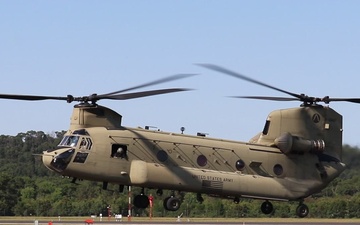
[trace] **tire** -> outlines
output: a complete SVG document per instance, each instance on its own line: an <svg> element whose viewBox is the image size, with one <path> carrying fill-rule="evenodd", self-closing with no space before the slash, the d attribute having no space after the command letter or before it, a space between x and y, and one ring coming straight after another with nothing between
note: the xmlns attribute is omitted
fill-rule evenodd
<svg viewBox="0 0 360 225"><path fill-rule="evenodd" d="M181 204L179 199L175 197L170 197L169 199L168 197L166 204L166 208L170 211L177 211L180 207Z"/></svg>
<svg viewBox="0 0 360 225"><path fill-rule="evenodd" d="M266 202L263 202L261 206L261 210L264 214L268 214L272 213L274 209L272 203L268 201L264 201Z"/></svg>
<svg viewBox="0 0 360 225"><path fill-rule="evenodd" d="M148 196L144 195L136 195L134 198L134 202L133 202L135 207L145 209L143 208L147 208L149 205L149 203Z"/></svg>
<svg viewBox="0 0 360 225"><path fill-rule="evenodd" d="M306 217L309 213L309 207L308 209L307 205L303 204L301 204L297 207L296 212L297 216L301 218L302 218Z"/></svg>
<svg viewBox="0 0 360 225"><path fill-rule="evenodd" d="M164 209L169 210L167 206L167 203L170 198L171 197L166 197L163 202L163 205Z"/></svg>

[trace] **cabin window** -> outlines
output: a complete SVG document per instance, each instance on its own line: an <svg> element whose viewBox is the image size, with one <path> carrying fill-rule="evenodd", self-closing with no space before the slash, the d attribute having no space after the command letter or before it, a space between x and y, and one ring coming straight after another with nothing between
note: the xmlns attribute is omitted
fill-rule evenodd
<svg viewBox="0 0 360 225"><path fill-rule="evenodd" d="M262 135L267 135L269 130L270 122L270 120L266 120L266 122L262 133L264 134Z"/></svg>
<svg viewBox="0 0 360 225"><path fill-rule="evenodd" d="M197 164L202 167L206 166L207 164L207 160L206 156L202 155L199 155L197 158Z"/></svg>
<svg viewBox="0 0 360 225"><path fill-rule="evenodd" d="M81 152L77 152L73 161L75 163L84 163L86 161L88 154L88 153Z"/></svg>
<svg viewBox="0 0 360 225"><path fill-rule="evenodd" d="M127 158L127 145L117 144L113 144L112 146L111 153L111 157L114 158Z"/></svg>
<svg viewBox="0 0 360 225"><path fill-rule="evenodd" d="M283 173L283 168L280 164L276 164L273 169L274 174L278 176L282 175Z"/></svg>
<svg viewBox="0 0 360 225"><path fill-rule="evenodd" d="M245 167L245 162L243 160L239 159L240 160L237 160L235 165L236 169L240 171L244 169Z"/></svg>
<svg viewBox="0 0 360 225"><path fill-rule="evenodd" d="M157 159L161 162L165 162L168 158L168 154L163 150L159 150L161 151L158 151L157 155Z"/></svg>

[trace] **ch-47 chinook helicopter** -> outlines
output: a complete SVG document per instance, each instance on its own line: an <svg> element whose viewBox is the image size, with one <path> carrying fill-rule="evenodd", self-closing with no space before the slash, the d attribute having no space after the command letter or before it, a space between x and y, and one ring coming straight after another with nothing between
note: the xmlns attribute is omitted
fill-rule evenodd
<svg viewBox="0 0 360 225"><path fill-rule="evenodd" d="M80 179L103 182L104 189L110 183L118 184L121 192L125 186L136 186L141 187L142 192L134 196L134 207L145 208L149 206L149 200L145 192L147 188L157 189L157 194L162 195L164 190L171 190L170 195L164 198L163 205L166 210L175 211L179 209L181 201L177 195L178 191L197 193L197 201L203 201L202 194L207 194L214 197L227 198L237 203L243 198L250 198L264 200L261 206L261 211L266 214L272 213L274 209L271 201L299 201L296 213L300 218L308 215L310 209L303 203L305 198L322 190L346 168L341 161L342 149L342 116L329 107L318 104L319 102L344 101L360 103L360 99L350 98L317 98L296 94L279 89L215 65L201 64L201 66L285 93L292 98L244 96L244 98L285 101L298 100L303 104L297 108L277 110L270 113L266 120L263 130L248 142L244 142L211 138L204 135L191 135L141 128L131 128L121 125L122 116L111 109L98 105L97 101L104 99L121 100L188 90L179 88L123 94L123 92L185 77L185 75L170 77L116 92L100 95L93 95L82 97L62 97L0 94L0 98L22 100L64 100L68 102L78 101L73 110L69 129L57 147L43 152L42 159L46 167L62 175L72 177L73 181Z"/></svg>

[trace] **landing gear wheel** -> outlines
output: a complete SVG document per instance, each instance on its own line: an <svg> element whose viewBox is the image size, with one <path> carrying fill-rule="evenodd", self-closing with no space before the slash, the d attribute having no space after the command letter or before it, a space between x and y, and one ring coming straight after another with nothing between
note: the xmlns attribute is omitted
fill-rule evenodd
<svg viewBox="0 0 360 225"><path fill-rule="evenodd" d="M157 196L162 196L163 194L163 190L162 189L158 189L156 192Z"/></svg>
<svg viewBox="0 0 360 225"><path fill-rule="evenodd" d="M299 205L296 210L296 213L298 217L303 218L307 216L309 212L309 209L307 205L303 204L299 204Z"/></svg>
<svg viewBox="0 0 360 225"><path fill-rule="evenodd" d="M204 200L200 193L197 193L197 197L196 198L199 203L202 204Z"/></svg>
<svg viewBox="0 0 360 225"><path fill-rule="evenodd" d="M176 211L180 208L180 204L181 204L179 199L175 197L168 197L164 199L164 208L167 210L172 211Z"/></svg>
<svg viewBox="0 0 360 225"><path fill-rule="evenodd" d="M261 206L261 210L264 214L268 214L272 213L274 209L272 203L268 201L264 201L266 202L263 202Z"/></svg>
<svg viewBox="0 0 360 225"><path fill-rule="evenodd" d="M239 204L240 200L239 197L235 197L233 200L235 204Z"/></svg>
<svg viewBox="0 0 360 225"><path fill-rule="evenodd" d="M134 206L138 208L143 208L143 209L148 207L149 205L149 203L148 196L144 195L136 195L134 198Z"/></svg>

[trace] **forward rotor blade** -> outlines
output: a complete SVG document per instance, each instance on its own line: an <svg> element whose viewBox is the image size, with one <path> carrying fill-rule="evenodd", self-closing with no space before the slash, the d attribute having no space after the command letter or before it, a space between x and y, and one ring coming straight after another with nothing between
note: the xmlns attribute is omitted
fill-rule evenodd
<svg viewBox="0 0 360 225"><path fill-rule="evenodd" d="M130 93L113 95L105 96L100 99L104 99L121 100L124 100L138 98L156 95L171 93L175 92L188 91L193 90L191 89L177 88L174 88L170 89L163 89L147 91Z"/></svg>
<svg viewBox="0 0 360 225"><path fill-rule="evenodd" d="M0 98L3 99L21 100L33 101L46 100L68 100L68 97L64 97L48 96L44 96L28 95L24 95L6 94L0 94Z"/></svg>
<svg viewBox="0 0 360 225"><path fill-rule="evenodd" d="M133 90L137 89L154 85L172 81L185 78L196 75L198 74L177 74L175 75L174 75L160 79L150 82L140 85L125 89L114 92L112 92L105 94L98 95L97 98L101 99L106 98L109 96Z"/></svg>
<svg viewBox="0 0 360 225"><path fill-rule="evenodd" d="M0 99L24 100L29 101L52 100L64 100L70 103L74 101L83 102L89 102L91 101L94 105L98 100L105 99L113 99L122 100L149 96L170 93L174 92L187 91L191 89L174 88L172 89L162 89L150 91L138 92L131 93L125 94L119 94L123 92L158 84L163 83L196 75L197 74L178 74L176 75L170 76L140 85L130 88L125 89L118 91L100 95L94 94L87 96L78 97L74 97L71 95L67 95L66 97L48 96L26 95L4 94L0 94Z"/></svg>
<svg viewBox="0 0 360 225"><path fill-rule="evenodd" d="M263 100L280 101L296 101L300 100L298 98L282 97L276 97L260 96L231 96L229 97L238 98L252 99Z"/></svg>
<svg viewBox="0 0 360 225"><path fill-rule="evenodd" d="M244 80L272 89L289 95L294 97L298 99L303 99L300 97L302 97L301 95L286 91L272 86L261 82L248 77L238 73L234 72L222 67L216 65L210 64L198 64L198 65L203 67L209 69L219 72L224 73L231 76Z"/></svg>

